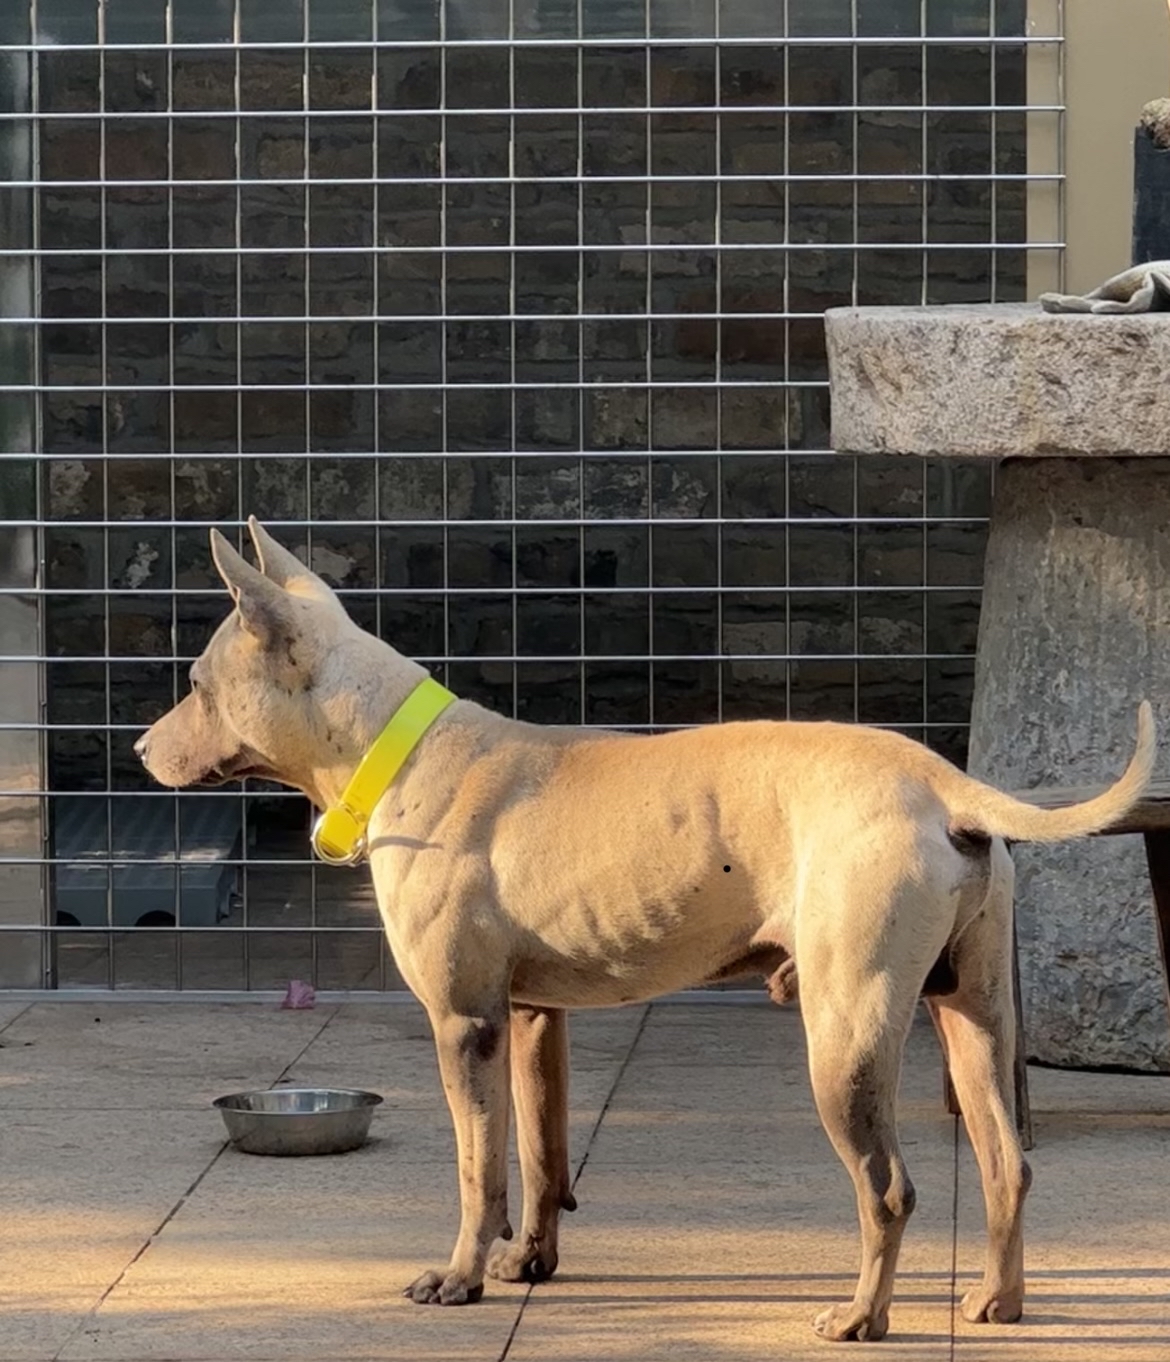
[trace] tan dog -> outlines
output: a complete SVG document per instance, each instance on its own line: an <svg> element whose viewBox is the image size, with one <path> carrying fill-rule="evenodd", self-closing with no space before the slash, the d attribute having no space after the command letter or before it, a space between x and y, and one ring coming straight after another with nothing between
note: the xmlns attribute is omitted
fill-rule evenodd
<svg viewBox="0 0 1170 1362"><path fill-rule="evenodd" d="M547 1278L556 1267L559 1211L573 1207L567 1149L567 1008L625 1004L747 971L773 975L783 995L797 964L813 1089L823 1124L857 1187L863 1262L854 1300L825 1309L814 1326L827 1339L879 1339L886 1333L897 1252L916 1198L896 1141L895 1098L905 1037L921 993L928 994L984 1181L989 1237L985 1277L961 1304L967 1320L1015 1321L1023 1304L1021 1208L1030 1181L1013 1118L1012 865L1002 839L1052 841L1088 834L1118 819L1145 790L1155 754L1153 718L1143 703L1136 754L1122 779L1098 799L1057 811L1039 811L977 782L922 746L890 732L830 723L736 723L646 737L516 723L461 700L441 714L378 805L370 826L369 853L382 918L399 970L429 1012L457 1138L463 1222L448 1266L422 1275L405 1293L418 1303L456 1304L479 1299L485 1272L510 1280ZM212 531L213 558L237 605L191 670L192 691L136 745L149 771L167 787L264 775L300 789L322 809L337 801L363 754L426 672L352 623L330 589L251 521L261 572ZM509 1077L515 1106L524 1197L520 1239L488 1256L496 1238L509 1239L506 1157Z"/></svg>

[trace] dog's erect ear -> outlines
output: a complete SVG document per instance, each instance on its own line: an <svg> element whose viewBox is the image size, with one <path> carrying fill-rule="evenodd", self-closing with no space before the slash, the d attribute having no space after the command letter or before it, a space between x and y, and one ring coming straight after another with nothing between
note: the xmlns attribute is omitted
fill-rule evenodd
<svg viewBox="0 0 1170 1362"><path fill-rule="evenodd" d="M267 578L248 563L219 531L213 528L210 533L212 558L219 573L233 598L245 629L267 647L289 634L291 605L281 587Z"/></svg>
<svg viewBox="0 0 1170 1362"><path fill-rule="evenodd" d="M256 551L258 564L262 573L279 586L287 586L290 580L312 575L309 568L289 550L277 542L254 517L249 516L248 527Z"/></svg>
<svg viewBox="0 0 1170 1362"><path fill-rule="evenodd" d="M262 573L271 581L294 594L328 603L342 609L339 599L328 585L294 554L276 541L254 517L249 516L248 525Z"/></svg>

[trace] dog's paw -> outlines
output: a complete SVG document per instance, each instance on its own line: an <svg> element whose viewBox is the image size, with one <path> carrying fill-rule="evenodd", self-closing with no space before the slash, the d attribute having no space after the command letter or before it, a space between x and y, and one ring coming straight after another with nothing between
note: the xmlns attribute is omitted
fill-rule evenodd
<svg viewBox="0 0 1170 1362"><path fill-rule="evenodd" d="M462 1275L450 1272L429 1271L423 1274L401 1293L417 1304L460 1305L478 1302L483 1294L483 1282L472 1285Z"/></svg>
<svg viewBox="0 0 1170 1362"><path fill-rule="evenodd" d="M965 1294L960 1304L960 1313L967 1322L978 1323L1008 1324L1017 1322L1023 1314L1023 1293L1021 1289L992 1291L981 1285Z"/></svg>
<svg viewBox="0 0 1170 1362"><path fill-rule="evenodd" d="M549 1280L558 1266L558 1256L555 1247L545 1247L531 1237L527 1237L521 1243L495 1248L488 1257L487 1274L500 1281L533 1283Z"/></svg>
<svg viewBox="0 0 1170 1362"><path fill-rule="evenodd" d="M827 1341L878 1341L884 1337L888 1329L888 1314L884 1312L876 1313L867 1311L851 1302L847 1304L834 1305L817 1316L813 1324L814 1332Z"/></svg>

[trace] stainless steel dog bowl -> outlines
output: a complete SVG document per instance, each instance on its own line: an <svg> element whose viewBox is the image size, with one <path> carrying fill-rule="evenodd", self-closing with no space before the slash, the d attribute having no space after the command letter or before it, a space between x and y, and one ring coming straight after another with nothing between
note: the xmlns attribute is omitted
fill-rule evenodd
<svg viewBox="0 0 1170 1362"><path fill-rule="evenodd" d="M297 1156L336 1154L356 1149L366 1141L375 1107L384 1100L373 1092L343 1089L287 1088L241 1092L221 1097L213 1102L222 1115L231 1141L243 1152L276 1156Z"/></svg>

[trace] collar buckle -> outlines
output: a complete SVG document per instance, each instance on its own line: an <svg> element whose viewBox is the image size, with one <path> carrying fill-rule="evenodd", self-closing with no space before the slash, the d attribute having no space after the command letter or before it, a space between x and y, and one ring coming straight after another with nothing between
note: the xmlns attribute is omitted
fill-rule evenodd
<svg viewBox="0 0 1170 1362"><path fill-rule="evenodd" d="M314 823L311 835L311 847L317 858L326 864L338 866L355 866L366 857L367 841L363 823L351 808L345 805L340 805L321 814Z"/></svg>

